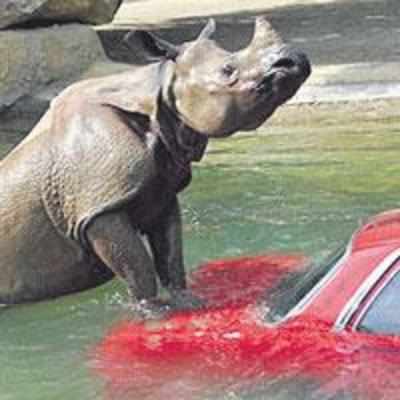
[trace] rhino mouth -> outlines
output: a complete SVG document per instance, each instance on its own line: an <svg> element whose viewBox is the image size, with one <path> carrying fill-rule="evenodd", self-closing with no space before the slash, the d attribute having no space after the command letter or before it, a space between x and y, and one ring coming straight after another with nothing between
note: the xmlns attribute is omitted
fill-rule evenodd
<svg viewBox="0 0 400 400"><path fill-rule="evenodd" d="M268 119L272 115L276 108L293 97L301 86L311 73L311 66L306 55L298 50L292 50L287 47L283 47L274 53L272 56L268 55L268 60L264 64L264 76L252 87L252 93L255 93L255 101L250 113L246 118L241 117L241 125L240 129L246 131L256 129Z"/></svg>
<svg viewBox="0 0 400 400"><path fill-rule="evenodd" d="M263 78L255 87L255 91L257 94L264 95L272 92L273 88L273 83L275 74L269 74Z"/></svg>

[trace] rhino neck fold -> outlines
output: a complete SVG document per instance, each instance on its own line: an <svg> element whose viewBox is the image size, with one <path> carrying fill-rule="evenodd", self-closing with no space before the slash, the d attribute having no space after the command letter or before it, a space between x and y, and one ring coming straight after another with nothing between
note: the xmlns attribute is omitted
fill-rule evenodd
<svg viewBox="0 0 400 400"><path fill-rule="evenodd" d="M186 166L193 161L200 161L205 151L208 141L207 136L194 130L188 126L179 118L179 114L174 105L175 103L173 96L169 99L169 105L164 101L161 89L157 99L157 108L155 122L157 126L156 130L161 140L176 163L181 166ZM170 86L168 91L172 93L172 89Z"/></svg>

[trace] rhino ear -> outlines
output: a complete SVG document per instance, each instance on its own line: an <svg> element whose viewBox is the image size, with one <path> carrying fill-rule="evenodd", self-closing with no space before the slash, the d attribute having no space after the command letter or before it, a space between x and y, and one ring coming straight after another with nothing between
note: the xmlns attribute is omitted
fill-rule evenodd
<svg viewBox="0 0 400 400"><path fill-rule="evenodd" d="M146 59L151 60L158 60L163 58L168 59L175 60L179 53L179 47L160 38L153 34L146 31L140 30L135 30L125 35L123 39L123 43L132 50L136 52L144 53Z"/></svg>
<svg viewBox="0 0 400 400"><path fill-rule="evenodd" d="M209 39L214 33L216 29L216 23L214 18L210 18L205 26L200 33L197 39L198 40Z"/></svg>
<svg viewBox="0 0 400 400"><path fill-rule="evenodd" d="M202 45L204 41L210 38L214 33L216 29L216 23L214 19L210 18L195 40L188 42L188 46L184 47L183 55L181 59L183 63L186 62L190 64L194 63L195 58L200 56L201 57L208 56L204 54L204 49Z"/></svg>

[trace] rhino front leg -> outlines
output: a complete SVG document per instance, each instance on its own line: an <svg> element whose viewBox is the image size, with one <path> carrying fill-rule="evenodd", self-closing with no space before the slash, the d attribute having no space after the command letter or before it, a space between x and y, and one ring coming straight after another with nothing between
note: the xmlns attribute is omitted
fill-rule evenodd
<svg viewBox="0 0 400 400"><path fill-rule="evenodd" d="M140 235L132 226L127 215L123 212L116 212L98 216L89 226L87 230L87 236L93 250L103 263L109 267L115 274L125 280L127 284L129 292L133 300L139 301L154 298L157 294L157 287L156 276L153 262L146 248Z"/></svg>
<svg viewBox="0 0 400 400"><path fill-rule="evenodd" d="M147 232L148 239L152 250L156 269L162 285L170 291L173 296L186 288L185 272L183 260L182 239L182 227L179 203L176 196L154 226L150 232Z"/></svg>
<svg viewBox="0 0 400 400"><path fill-rule="evenodd" d="M169 206L152 230L147 234L155 262L155 266L161 282L163 286L167 288L170 293L172 298L169 304L176 308L189 308L198 307L202 304L198 299L194 298L186 288L186 282L183 258L182 241L182 227L180 209L176 196L171 202Z"/></svg>

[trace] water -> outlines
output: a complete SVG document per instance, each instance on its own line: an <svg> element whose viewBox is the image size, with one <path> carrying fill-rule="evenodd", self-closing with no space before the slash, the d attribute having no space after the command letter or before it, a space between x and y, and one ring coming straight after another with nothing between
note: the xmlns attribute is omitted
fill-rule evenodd
<svg viewBox="0 0 400 400"><path fill-rule="evenodd" d="M400 165L398 161L400 150L400 108L397 103L385 102L352 107L348 105L329 107L293 106L277 115L272 123L254 134L248 134L213 143L206 158L194 171L194 180L190 188L182 196L184 223L185 255L188 269L193 269L200 263L217 258L257 253L270 249L285 251L300 251L319 260L344 241L366 216L382 210L399 207ZM129 317L129 311L123 304L126 299L124 285L114 281L97 289L47 302L0 310L1 329L0 342L0 400L104 399L104 381L91 370L90 352L114 324ZM279 385L279 390L269 384L267 390L262 384L251 392L236 390L238 382L218 393L212 391L198 398L221 399L264 399L268 391L275 390L272 398L288 399L299 394L299 385L289 381ZM19 138L12 135L3 135L2 152L6 153ZM168 383L179 387L180 381Z"/></svg>

